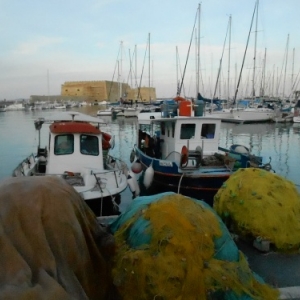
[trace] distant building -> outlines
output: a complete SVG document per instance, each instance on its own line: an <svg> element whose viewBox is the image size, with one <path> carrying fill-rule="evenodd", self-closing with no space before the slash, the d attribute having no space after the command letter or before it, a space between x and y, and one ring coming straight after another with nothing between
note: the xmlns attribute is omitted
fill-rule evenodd
<svg viewBox="0 0 300 300"><path fill-rule="evenodd" d="M61 96L64 98L68 97L74 99L83 99L88 102L92 103L104 101L113 102L119 101L121 97L125 100L137 100L147 102L154 100L156 100L156 93L155 88L151 87L144 87L132 89L128 84L115 82L111 81L73 81L71 82L66 82L61 85Z"/></svg>

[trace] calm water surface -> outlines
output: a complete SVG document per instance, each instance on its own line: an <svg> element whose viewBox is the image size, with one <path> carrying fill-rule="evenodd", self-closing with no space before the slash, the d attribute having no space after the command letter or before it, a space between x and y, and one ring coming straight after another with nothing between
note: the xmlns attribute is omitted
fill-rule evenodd
<svg viewBox="0 0 300 300"><path fill-rule="evenodd" d="M294 182L299 190L300 182L300 124L277 124L273 123L259 124L245 124L240 125L236 124L222 123L222 127L220 137L220 146L228 148L233 144L241 144L250 148L252 154L260 155L266 158L271 157L272 159L271 163L276 173ZM0 180L10 177L17 164L31 153L35 153L38 145L38 135L34 127L34 120L40 117L46 117L55 114L58 110L51 110L47 111L8 111L0 114ZM121 157L130 167L130 153L136 140L137 118L126 118L122 117L112 120L111 117L102 117L107 123L102 130L110 133L115 136L115 147L112 151L113 156ZM122 195L122 201L121 210L124 209L131 200L131 194L128 188ZM96 106L77 109L79 111L94 116L99 108ZM42 146L47 145L48 130L42 130L41 141Z"/></svg>

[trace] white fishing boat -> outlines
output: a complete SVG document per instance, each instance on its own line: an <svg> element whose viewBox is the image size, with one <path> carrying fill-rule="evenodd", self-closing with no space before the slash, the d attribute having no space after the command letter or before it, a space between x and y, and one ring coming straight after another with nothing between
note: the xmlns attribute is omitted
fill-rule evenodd
<svg viewBox="0 0 300 300"><path fill-rule="evenodd" d="M100 129L100 125L105 123L103 120L76 112L71 111L69 112L61 112L47 119L41 118L34 122L36 128L39 132L39 141L37 153L30 155L20 163L14 171L12 175L16 177L21 176L40 176L53 175L58 176L66 180L83 198L97 216L109 216L119 214L120 194L127 186L127 166L123 161L110 155L109 151L114 145L114 138ZM49 132L49 140L48 144L44 149L40 145L40 134L43 124L50 124L48 128Z"/></svg>
<svg viewBox="0 0 300 300"><path fill-rule="evenodd" d="M137 118L142 109L142 107L138 106L134 107L126 107L123 109L124 113L124 117L128 118L129 117L135 117Z"/></svg>
<svg viewBox="0 0 300 300"><path fill-rule="evenodd" d="M0 112L5 112L7 109L5 104L0 104Z"/></svg>
<svg viewBox="0 0 300 300"><path fill-rule="evenodd" d="M63 110L67 108L66 105L67 104L59 103L55 103L54 105L54 109L63 109Z"/></svg>
<svg viewBox="0 0 300 300"><path fill-rule="evenodd" d="M300 100L297 100L297 102L294 108L293 122L296 123L300 123Z"/></svg>
<svg viewBox="0 0 300 300"><path fill-rule="evenodd" d="M97 116L112 116L112 110L111 108L107 108L105 109L101 109L97 111Z"/></svg>
<svg viewBox="0 0 300 300"><path fill-rule="evenodd" d="M19 110L25 110L25 105L24 107L23 103L21 103L15 102L15 103L7 105L6 108L6 110L16 110L14 111Z"/></svg>
<svg viewBox="0 0 300 300"><path fill-rule="evenodd" d="M124 109L121 107L116 106L116 107L114 106L112 107L108 107L104 109L101 109L97 111L97 116L119 116L124 115Z"/></svg>

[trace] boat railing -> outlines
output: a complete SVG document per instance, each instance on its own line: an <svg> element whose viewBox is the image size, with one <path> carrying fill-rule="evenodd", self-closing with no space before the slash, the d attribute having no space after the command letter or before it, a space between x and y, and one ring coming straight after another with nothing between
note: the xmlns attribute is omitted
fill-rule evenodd
<svg viewBox="0 0 300 300"><path fill-rule="evenodd" d="M118 181L118 177L122 174L126 175L125 174L125 168L121 169L115 169L99 171L95 171L91 170L90 175L93 175L95 178L95 186L90 189L93 190L97 185L102 193L104 188L103 184L103 180L107 180L107 178L106 177L108 173L114 174L115 183L117 188L119 188L120 182ZM57 176L61 177L69 183L70 185L75 186L84 186L84 179L83 174L75 172L66 171L63 173L53 173L49 174L41 173L35 173L35 176Z"/></svg>
<svg viewBox="0 0 300 300"><path fill-rule="evenodd" d="M124 172L128 168L125 162L122 160L118 158L116 158L110 155L107 155L106 162L105 161L106 170L113 171L111 170L119 171L121 171L120 170Z"/></svg>
<svg viewBox="0 0 300 300"><path fill-rule="evenodd" d="M34 168L37 162L33 153L30 155L21 162L13 171L12 176L14 177L27 176L27 173L32 171Z"/></svg>
<svg viewBox="0 0 300 300"><path fill-rule="evenodd" d="M172 151L168 153L168 154L164 159L164 160L168 160L170 156L174 154L179 156L178 157L182 156L181 155L178 151Z"/></svg>
<svg viewBox="0 0 300 300"><path fill-rule="evenodd" d="M117 174L120 176L122 174L126 175L125 174L125 167L127 168L126 164L123 168L123 165L122 168L116 168L108 170L97 172L92 171L91 173L94 175L96 182L96 183L101 191L102 193L102 180L107 180L107 178L104 178L100 176L104 174L107 175L107 173L113 173L114 175L115 183L117 188L119 188L119 184L120 182L118 180Z"/></svg>

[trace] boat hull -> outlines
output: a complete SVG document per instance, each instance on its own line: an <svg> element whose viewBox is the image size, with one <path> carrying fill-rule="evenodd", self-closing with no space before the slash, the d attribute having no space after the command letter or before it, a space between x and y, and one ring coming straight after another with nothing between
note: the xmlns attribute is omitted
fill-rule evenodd
<svg viewBox="0 0 300 300"><path fill-rule="evenodd" d="M142 165L144 171L143 172L139 179L139 183L141 188L141 195L152 195L158 193L170 191L194 198L199 200L203 200L212 206L214 196L222 185L229 177L233 172L223 166L206 167L204 166L194 170L184 169L180 169L174 161L155 159L146 155L139 149L135 147L135 154ZM153 181L150 187L146 189L143 183L145 172L150 165L153 167L154 171Z"/></svg>
<svg viewBox="0 0 300 300"><path fill-rule="evenodd" d="M294 116L293 118L293 122L296 123L300 123L300 116Z"/></svg>
<svg viewBox="0 0 300 300"><path fill-rule="evenodd" d="M196 176L167 174L158 172L154 172L154 177L151 185L147 190L143 186L143 174L140 178L141 191L141 195L151 195L170 191L184 195L198 200L202 200L211 206L213 206L214 197L225 181L229 178L230 174L228 173L223 174L205 175L200 175Z"/></svg>
<svg viewBox="0 0 300 300"><path fill-rule="evenodd" d="M134 152L136 157L142 165L143 172L139 179L141 190L141 195L151 195L159 193L171 191L177 193L200 200L203 200L213 207L214 196L222 186L227 179L239 168L243 168L254 167L263 168L262 157L246 154L250 150L240 145L233 145L228 149L219 147L220 154L216 153L207 160L204 158L199 167L194 167L180 168L175 161L157 159L149 156L137 147L135 147ZM154 174L149 188L145 188L150 183L144 178L148 168L153 168ZM211 161L211 163L206 164L207 161ZM218 164L218 157L221 159ZM246 152L242 153L243 148Z"/></svg>

